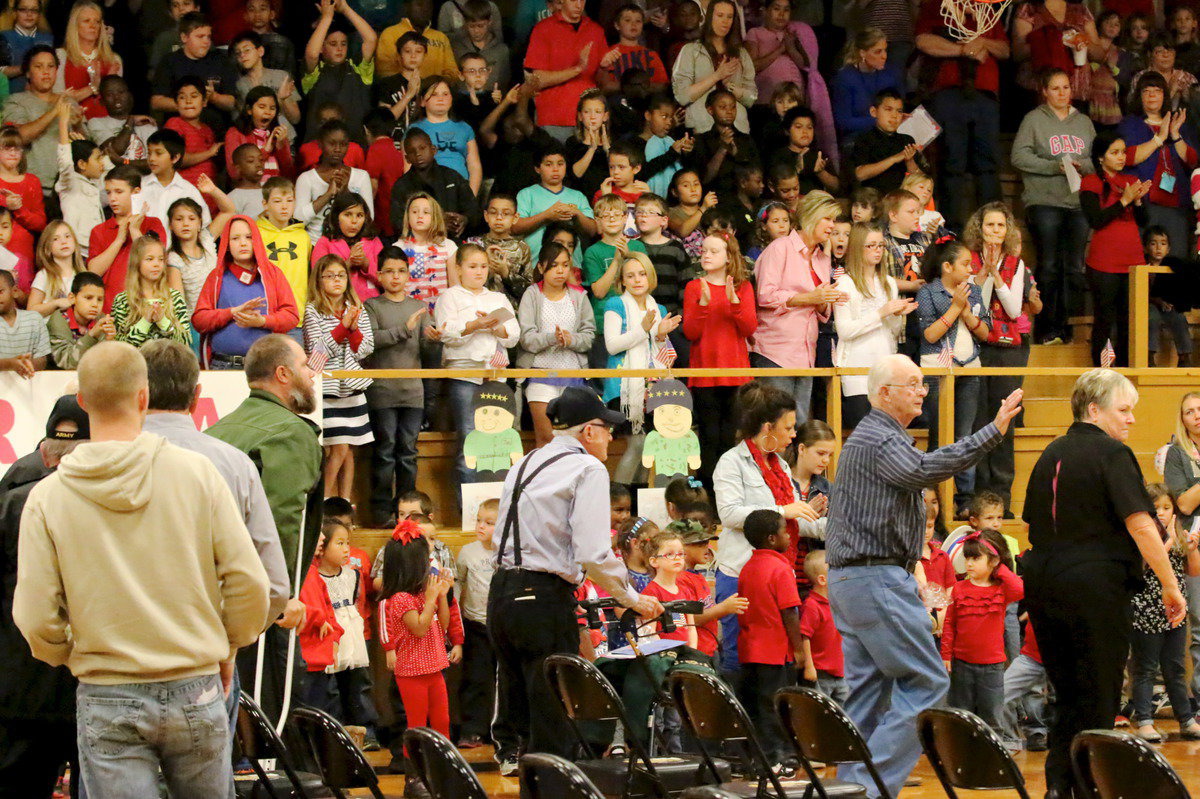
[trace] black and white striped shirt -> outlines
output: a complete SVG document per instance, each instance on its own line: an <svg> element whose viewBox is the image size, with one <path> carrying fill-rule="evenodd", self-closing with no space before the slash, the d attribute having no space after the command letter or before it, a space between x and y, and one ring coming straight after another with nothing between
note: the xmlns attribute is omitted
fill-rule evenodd
<svg viewBox="0 0 1200 799"><path fill-rule="evenodd" d="M982 455L1000 442L1003 437L993 423L962 440L929 453L917 449L908 433L894 418L877 409L872 409L847 440L839 457L837 477L831 494L826 541L828 564L834 568L864 558L885 558L920 559L926 518L922 490L937 484L972 466Z"/></svg>

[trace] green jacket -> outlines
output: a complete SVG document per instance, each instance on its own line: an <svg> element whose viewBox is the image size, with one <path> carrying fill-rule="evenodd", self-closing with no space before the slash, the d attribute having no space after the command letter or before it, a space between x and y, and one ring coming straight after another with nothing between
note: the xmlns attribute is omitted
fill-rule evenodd
<svg viewBox="0 0 1200 799"><path fill-rule="evenodd" d="M259 389L252 389L249 396L240 406L207 429L208 434L246 453L259 471L278 531L286 562L294 583L297 566L297 545L302 511L308 506L300 571L301 576L306 572L316 546L321 523L322 475L323 454L319 439L319 427L311 421L292 412L270 393Z"/></svg>
<svg viewBox="0 0 1200 799"><path fill-rule="evenodd" d="M51 352L56 366L60 369L75 369L84 353L100 340L86 334L77 337L71 327L68 318L64 312L55 311L47 318L46 322L51 344Z"/></svg>

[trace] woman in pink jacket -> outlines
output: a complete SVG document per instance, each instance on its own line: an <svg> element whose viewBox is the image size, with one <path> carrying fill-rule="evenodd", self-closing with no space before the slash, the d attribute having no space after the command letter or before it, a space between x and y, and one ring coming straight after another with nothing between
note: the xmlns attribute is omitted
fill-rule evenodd
<svg viewBox="0 0 1200 799"><path fill-rule="evenodd" d="M797 224L792 233L771 243L761 254L756 264L758 321L751 348L751 366L758 368L802 369L814 367L819 322L830 318L833 304L846 299L846 295L834 289L831 280L831 259L825 248L841 209L836 200L824 191L812 191L807 194L797 209ZM796 401L797 425L808 419L813 377L765 377L766 381L792 394Z"/></svg>

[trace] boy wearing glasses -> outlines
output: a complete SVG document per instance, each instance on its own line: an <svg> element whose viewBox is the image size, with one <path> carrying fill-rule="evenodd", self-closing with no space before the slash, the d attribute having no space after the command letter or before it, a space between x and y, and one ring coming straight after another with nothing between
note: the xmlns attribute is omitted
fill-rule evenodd
<svg viewBox="0 0 1200 799"><path fill-rule="evenodd" d="M600 239L585 251L582 266L584 286L590 289L597 330L602 332L605 300L620 293L615 289L625 257L631 252L648 252L641 241L626 236L627 205L625 200L615 194L605 194L594 201L593 210ZM594 368L602 368L608 358L603 336L597 335L588 364Z"/></svg>
<svg viewBox="0 0 1200 799"><path fill-rule="evenodd" d="M634 205L634 218L639 235L637 240L643 245L655 268L658 283L651 293L652 298L666 309L668 314L681 315L684 285L691 279L690 262L686 252L678 241L666 235L668 220L666 201L658 194L647 193L640 196ZM670 333L670 339L678 354L675 367L685 369L687 362L688 342L680 327Z"/></svg>
<svg viewBox="0 0 1200 799"><path fill-rule="evenodd" d="M495 191L489 197L484 214L484 220L488 228L488 234L467 240L482 247L487 254L490 270L487 287L505 294L514 306L518 306L525 291L534 281L536 277L532 251L526 241L513 235L513 227L518 218L517 201L512 195Z"/></svg>

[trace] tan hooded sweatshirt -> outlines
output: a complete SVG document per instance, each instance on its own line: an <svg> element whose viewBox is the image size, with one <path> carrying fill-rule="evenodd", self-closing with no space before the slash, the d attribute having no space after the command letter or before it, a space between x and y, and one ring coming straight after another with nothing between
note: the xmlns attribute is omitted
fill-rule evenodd
<svg viewBox="0 0 1200 799"><path fill-rule="evenodd" d="M269 581L229 489L210 461L147 432L130 442L108 441L82 444L31 492L21 520L13 617L36 657L52 665L67 665L80 682L98 684L158 682L214 674L233 651L254 641L267 624Z"/></svg>

